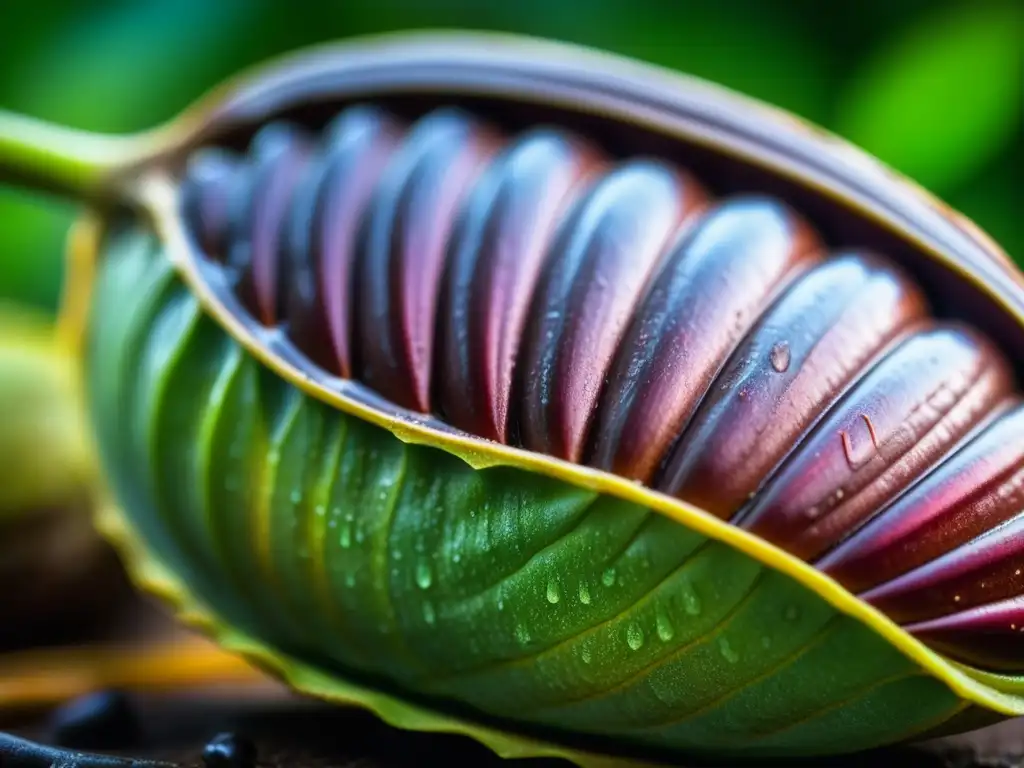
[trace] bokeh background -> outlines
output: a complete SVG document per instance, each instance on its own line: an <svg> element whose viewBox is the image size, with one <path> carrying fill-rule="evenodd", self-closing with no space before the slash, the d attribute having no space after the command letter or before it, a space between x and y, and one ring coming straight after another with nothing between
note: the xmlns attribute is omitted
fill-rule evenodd
<svg viewBox="0 0 1024 768"><path fill-rule="evenodd" d="M1024 2L1013 0L597 0L127 0L100 2L83 0L0 0L0 106L85 129L118 132L141 130L171 117L217 82L242 67L304 45L369 33L428 27L488 29L531 34L595 46L701 76L789 110L830 129L883 159L974 219L1021 262L1024 253ZM67 207L0 189L0 299L14 298L53 311L60 293L64 236L74 211Z"/></svg>

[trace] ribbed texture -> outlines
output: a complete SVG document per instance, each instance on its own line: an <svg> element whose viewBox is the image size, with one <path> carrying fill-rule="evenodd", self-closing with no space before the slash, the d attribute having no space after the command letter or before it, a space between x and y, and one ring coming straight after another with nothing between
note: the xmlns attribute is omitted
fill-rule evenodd
<svg viewBox="0 0 1024 768"><path fill-rule="evenodd" d="M304 690L346 700L346 679L421 702L425 696L446 719L455 703L509 726L531 724L622 748L759 756L843 752L910 739L958 716L966 705L942 682L863 623L837 610L817 592L722 541L712 539L649 507L507 465L478 469L437 447L400 442L387 430L317 400L263 366L202 309L151 234L137 229L105 248L90 327L88 389L101 450L122 507L145 544L147 563L164 583L177 583L175 606L188 616L208 615L250 653L258 641L276 668ZM362 693L354 699L386 711L394 707Z"/></svg>
<svg viewBox="0 0 1024 768"><path fill-rule="evenodd" d="M971 328L931 318L926 297L886 255L827 248L810 223L779 200L753 194L717 200L686 171L653 158L612 159L578 137L545 127L507 138L466 113L444 108L406 126L370 106L345 111L319 137L287 124L269 124L256 135L244 157L206 148L196 153L183 181L182 208L198 250L222 266L253 323L280 328L307 357L310 374L354 379L403 410L428 413L467 433L610 471L667 492L746 528L821 567L935 644L993 667L1019 669L1024 662L1024 606L1008 601L1024 592L1024 537L1011 534L1024 506L1024 422L1010 368L998 349Z"/></svg>

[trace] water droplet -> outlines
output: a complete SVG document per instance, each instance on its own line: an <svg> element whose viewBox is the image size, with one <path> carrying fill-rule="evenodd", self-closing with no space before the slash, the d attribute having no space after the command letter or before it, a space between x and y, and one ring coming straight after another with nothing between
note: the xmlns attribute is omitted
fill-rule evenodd
<svg viewBox="0 0 1024 768"><path fill-rule="evenodd" d="M425 622L430 625L435 624L436 616L434 608L431 602L425 601L423 604L423 617Z"/></svg>
<svg viewBox="0 0 1024 768"><path fill-rule="evenodd" d="M684 609L687 614L693 616L701 615L702 608L701 601L691 585L682 591L681 597Z"/></svg>
<svg viewBox="0 0 1024 768"><path fill-rule="evenodd" d="M504 610L504 603L503 599L499 597L497 601L497 609L499 612Z"/></svg>
<svg viewBox="0 0 1024 768"><path fill-rule="evenodd" d="M590 664L592 660L592 652L589 645L584 645L581 650L581 658L584 664Z"/></svg>
<svg viewBox="0 0 1024 768"><path fill-rule="evenodd" d="M290 499L293 504L299 504L302 500L302 491L299 489L294 489L291 493Z"/></svg>
<svg viewBox="0 0 1024 768"><path fill-rule="evenodd" d="M516 625L515 630L515 635L516 639L521 645L525 645L529 643L531 639L531 636L528 629L524 624L521 623Z"/></svg>
<svg viewBox="0 0 1024 768"><path fill-rule="evenodd" d="M419 587L424 590L428 589L432 585L433 575L429 564L425 559L421 559L417 564L416 575L416 582Z"/></svg>
<svg viewBox="0 0 1024 768"><path fill-rule="evenodd" d="M662 642L668 642L672 640L675 631L670 618L664 607L659 605L656 614L656 629L658 637Z"/></svg>
<svg viewBox="0 0 1024 768"><path fill-rule="evenodd" d="M773 642L771 637L767 636L762 636L761 641L762 648L767 650L771 647Z"/></svg>
<svg viewBox="0 0 1024 768"><path fill-rule="evenodd" d="M547 583L546 598L549 603L554 604L558 603L561 597L560 587L556 579L552 579Z"/></svg>
<svg viewBox="0 0 1024 768"><path fill-rule="evenodd" d="M739 660L739 656L731 646L726 638L723 637L719 639L718 643L721 654L729 663L737 663Z"/></svg>
<svg viewBox="0 0 1024 768"><path fill-rule="evenodd" d="M591 602L591 596L588 584L581 581L579 584L578 593L579 601L583 604L588 606Z"/></svg>
<svg viewBox="0 0 1024 768"><path fill-rule="evenodd" d="M774 370L780 373L786 372L789 368L791 361L791 352L788 342L782 341L774 344L770 352L770 358L771 364Z"/></svg>
<svg viewBox="0 0 1024 768"><path fill-rule="evenodd" d="M610 587L614 585L616 578L616 572L614 568L607 568L602 575L602 582L606 587Z"/></svg>
<svg viewBox="0 0 1024 768"><path fill-rule="evenodd" d="M315 507L315 514L319 517L323 517L326 513L326 508L324 504L317 504Z"/></svg>
<svg viewBox="0 0 1024 768"><path fill-rule="evenodd" d="M393 559L397 561L401 561L403 557L403 552L399 549L394 549L392 552Z"/></svg>
<svg viewBox="0 0 1024 768"><path fill-rule="evenodd" d="M452 561L457 564L461 561L461 555L458 551L452 555Z"/></svg>
<svg viewBox="0 0 1024 768"><path fill-rule="evenodd" d="M632 622L627 626L626 639L629 648L635 651L640 649L644 645L645 636L642 628L636 622Z"/></svg>
<svg viewBox="0 0 1024 768"><path fill-rule="evenodd" d="M340 537L340 544L342 548L348 548L351 544L351 525L346 521L341 530Z"/></svg>
<svg viewBox="0 0 1024 768"><path fill-rule="evenodd" d="M800 614L799 608L795 605L791 605L786 608L784 615L784 618L788 621L795 621L799 618Z"/></svg>
<svg viewBox="0 0 1024 768"><path fill-rule="evenodd" d="M346 573L345 578L345 585L350 588L355 586L356 580L355 573L350 571Z"/></svg>
<svg viewBox="0 0 1024 768"><path fill-rule="evenodd" d="M358 543L362 543L365 537L365 533L361 525L356 527L355 534L355 541Z"/></svg>

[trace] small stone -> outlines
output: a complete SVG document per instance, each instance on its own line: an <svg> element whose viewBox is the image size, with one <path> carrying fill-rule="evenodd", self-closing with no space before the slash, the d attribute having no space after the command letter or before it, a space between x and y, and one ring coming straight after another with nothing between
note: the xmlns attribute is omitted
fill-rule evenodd
<svg viewBox="0 0 1024 768"><path fill-rule="evenodd" d="M255 746L252 742L234 733L220 733L207 743L202 754L203 763L206 768L255 768L257 755Z"/></svg>
<svg viewBox="0 0 1024 768"><path fill-rule="evenodd" d="M50 719L49 730L51 743L57 746L75 749L117 749L135 745L139 738L141 727L133 707L127 696L117 691L100 691L74 699L55 710Z"/></svg>

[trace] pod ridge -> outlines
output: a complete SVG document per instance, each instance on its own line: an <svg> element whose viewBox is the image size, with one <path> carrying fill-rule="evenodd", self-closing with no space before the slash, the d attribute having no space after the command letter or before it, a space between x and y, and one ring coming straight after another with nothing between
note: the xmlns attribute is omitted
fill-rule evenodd
<svg viewBox="0 0 1024 768"><path fill-rule="evenodd" d="M459 109L443 108L410 122L371 105L347 107L321 132L277 121L260 128L243 151L209 147L194 151L182 174L181 207L196 253L227 281L249 321L279 333L312 371L365 386L368 399L398 413L426 415L462 432L615 473L697 505L811 562L934 647L975 665L1001 671L1024 671L1024 406L1008 360L990 340L969 326L936 317L923 290L884 254L831 244L799 213L775 198L753 193L721 197L683 168L649 156L616 158L571 132L543 125L511 136Z"/></svg>

